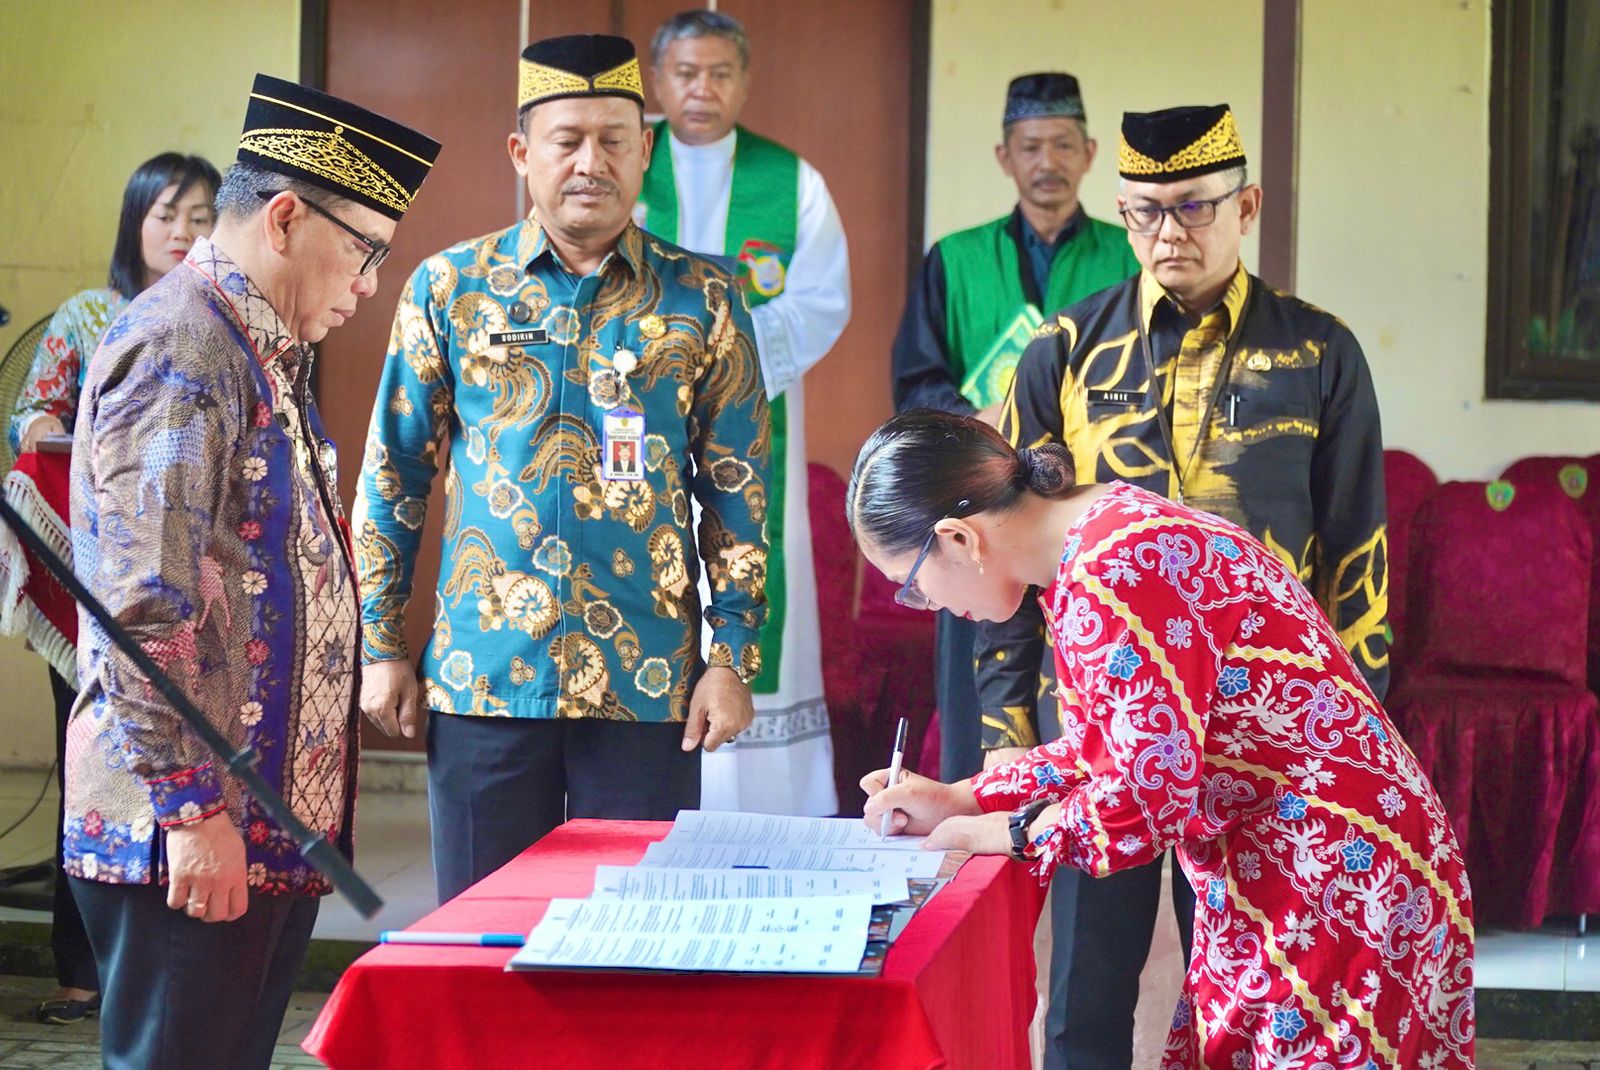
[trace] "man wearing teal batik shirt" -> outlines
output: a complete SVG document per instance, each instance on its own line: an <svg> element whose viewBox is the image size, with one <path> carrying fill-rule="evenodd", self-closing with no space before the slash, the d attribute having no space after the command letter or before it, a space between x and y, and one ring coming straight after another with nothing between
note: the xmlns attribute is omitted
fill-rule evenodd
<svg viewBox="0 0 1600 1070"><path fill-rule="evenodd" d="M496 869L567 817L666 818L699 802L701 743L712 750L750 724L764 618L769 451L767 401L746 308L733 278L720 266L639 231L629 219L651 154L637 58L621 37L581 36L540 41L524 51L511 155L535 206L528 220L424 260L402 295L369 437L354 523L363 598L363 708L385 731L414 734L426 712L435 872L442 900ZM403 639L403 618L431 480L442 461L446 468L447 512L435 624L417 676ZM701 657L702 609L695 585L703 561L711 589L709 658ZM690 523L692 498L703 510L698 536Z"/></svg>

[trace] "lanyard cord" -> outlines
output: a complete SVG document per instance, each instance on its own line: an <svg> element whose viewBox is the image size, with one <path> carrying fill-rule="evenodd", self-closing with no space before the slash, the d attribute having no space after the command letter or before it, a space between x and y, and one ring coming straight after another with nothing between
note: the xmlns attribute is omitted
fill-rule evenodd
<svg viewBox="0 0 1600 1070"><path fill-rule="evenodd" d="M1225 344L1223 356L1193 445L1186 462L1180 468L1174 438L1162 398L1146 322L1141 309L1137 310L1140 340L1148 374L1147 395L1152 395L1158 426L1178 483L1178 502L1185 505L1184 484L1202 445L1220 396L1230 377L1232 364L1237 352L1244 325L1255 299L1255 287L1251 285L1244 307ZM1173 370L1174 384L1174 405L1176 405L1176 366Z"/></svg>

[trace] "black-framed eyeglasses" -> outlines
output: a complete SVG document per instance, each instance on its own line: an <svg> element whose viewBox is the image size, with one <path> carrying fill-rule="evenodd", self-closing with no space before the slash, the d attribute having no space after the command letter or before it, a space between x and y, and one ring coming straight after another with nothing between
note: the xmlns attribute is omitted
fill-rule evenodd
<svg viewBox="0 0 1600 1070"><path fill-rule="evenodd" d="M299 200L314 211L341 228L367 248L368 252L358 273L364 275L378 268L387 258L392 250L391 245L370 237L345 222L323 207L306 197L297 195ZM258 191L258 196L265 201L284 191Z"/></svg>
<svg viewBox="0 0 1600 1070"><path fill-rule="evenodd" d="M1134 233L1146 234L1158 232L1163 224L1163 218L1170 214L1179 225L1185 229L1203 228L1214 222L1218 206L1242 191L1246 186L1241 185L1218 197L1200 200L1192 200L1170 206L1148 205L1128 206L1119 210L1127 228Z"/></svg>
<svg viewBox="0 0 1600 1070"><path fill-rule="evenodd" d="M931 602L921 590L915 586L915 578L919 570L930 553L937 536L937 524L960 514L971 505L969 500L959 501L953 511L940 519L929 532L905 580L895 594L895 601L901 606L916 610L924 610L930 608Z"/></svg>

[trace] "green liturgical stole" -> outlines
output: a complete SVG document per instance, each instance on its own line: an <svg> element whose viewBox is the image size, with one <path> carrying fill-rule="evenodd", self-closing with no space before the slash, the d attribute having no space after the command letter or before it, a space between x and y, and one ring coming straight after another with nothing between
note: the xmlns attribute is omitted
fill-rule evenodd
<svg viewBox="0 0 1600 1070"><path fill-rule="evenodd" d="M739 127L737 131L724 254L735 261L738 280L751 309L783 293L787 270L797 239L799 158L783 146ZM786 577L783 551L786 501L787 411L785 398L780 396L770 403L771 443L769 490L766 525L769 542L766 587L768 614L761 641L762 670L751 686L756 693L771 694L778 688L786 607ZM655 147L639 201L645 212L641 224L650 232L677 242L679 233L679 205L666 122L655 127Z"/></svg>
<svg viewBox="0 0 1600 1070"><path fill-rule="evenodd" d="M1042 287L1045 309L1032 306L1024 292L1017 243L1006 228L1010 216L947 236L937 244L946 276L946 340L953 376L966 400L979 409L1005 399L1019 358L1045 314L1052 314L1092 294L1127 279L1140 269L1122 228L1090 218L1085 220L1082 229L1055 256L1048 279Z"/></svg>

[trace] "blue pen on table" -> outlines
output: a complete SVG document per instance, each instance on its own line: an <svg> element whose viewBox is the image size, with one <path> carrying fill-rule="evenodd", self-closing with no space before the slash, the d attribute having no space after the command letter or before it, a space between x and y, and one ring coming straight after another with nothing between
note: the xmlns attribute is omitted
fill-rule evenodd
<svg viewBox="0 0 1600 1070"><path fill-rule="evenodd" d="M522 947L527 939L522 933L435 932L386 930L380 933L379 942L385 944L436 945L455 945L497 947Z"/></svg>
<svg viewBox="0 0 1600 1070"><path fill-rule="evenodd" d="M894 747L886 787L892 787L900 780L908 727L908 723L906 717L901 717L898 722ZM880 841L886 840L889 831L893 808L885 811L881 818L880 829Z"/></svg>

